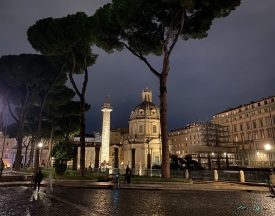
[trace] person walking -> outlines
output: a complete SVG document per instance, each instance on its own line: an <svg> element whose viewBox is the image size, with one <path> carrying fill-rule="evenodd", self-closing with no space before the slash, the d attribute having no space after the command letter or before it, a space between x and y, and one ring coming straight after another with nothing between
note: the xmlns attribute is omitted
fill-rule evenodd
<svg viewBox="0 0 275 216"><path fill-rule="evenodd" d="M125 172L125 176L124 185L127 181L127 184L131 185L130 184L131 172L131 168L130 170L129 166L128 164Z"/></svg>
<svg viewBox="0 0 275 216"><path fill-rule="evenodd" d="M37 186L38 188L38 193L40 189L40 186L41 182L44 177L41 171L41 170L40 168L37 174L36 174L33 180L34 184L35 182L34 187L34 189L35 191Z"/></svg>
<svg viewBox="0 0 275 216"><path fill-rule="evenodd" d="M0 161L0 175L2 175L2 172L5 166L5 165L2 159Z"/></svg>

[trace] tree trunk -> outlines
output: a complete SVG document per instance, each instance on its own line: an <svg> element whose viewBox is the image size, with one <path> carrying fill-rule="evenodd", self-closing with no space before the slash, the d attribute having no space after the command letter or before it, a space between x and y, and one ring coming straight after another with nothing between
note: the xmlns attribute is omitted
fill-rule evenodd
<svg viewBox="0 0 275 216"><path fill-rule="evenodd" d="M85 114L84 110L85 102L85 98L81 97L81 101L80 122L80 176L84 177L85 173Z"/></svg>
<svg viewBox="0 0 275 216"><path fill-rule="evenodd" d="M27 159L27 155L29 144L26 146L25 147L25 154L24 165L24 169L26 167Z"/></svg>
<svg viewBox="0 0 275 216"><path fill-rule="evenodd" d="M14 164L14 168L15 170L19 170L20 168L22 158L21 154L22 156L22 148L23 132L24 122L25 116L23 111L23 109L20 113L19 125L17 141L17 150L15 159Z"/></svg>
<svg viewBox="0 0 275 216"><path fill-rule="evenodd" d="M32 168L33 166L33 161L34 149L35 143L35 139L32 135L31 145L30 154L28 165L29 168Z"/></svg>
<svg viewBox="0 0 275 216"><path fill-rule="evenodd" d="M84 177L85 173L85 97L86 89L88 81L88 71L86 65L86 56L84 59L85 68L83 85L82 86L82 90L81 92L79 91L73 78L74 70L75 70L76 58L73 52L71 52L73 59L73 67L70 73L69 74L69 78L72 85L77 95L79 96L80 100L80 111L79 115L80 125L80 169L80 176Z"/></svg>
<svg viewBox="0 0 275 216"><path fill-rule="evenodd" d="M52 127L50 137L48 148L48 151L46 159L47 159L47 160L46 164L48 169L49 165L49 164L51 160L51 153L53 141L53 136L55 125L55 123Z"/></svg>
<svg viewBox="0 0 275 216"><path fill-rule="evenodd" d="M84 80L82 88L82 93L80 99L80 146L80 176L84 177L85 173L85 97L86 89L88 81L88 72L86 67L85 71Z"/></svg>
<svg viewBox="0 0 275 216"><path fill-rule="evenodd" d="M167 121L167 103L166 98L167 92L166 90L167 74L162 74L160 78L160 118L161 128L162 148L162 177L165 178L170 178L170 169L169 150L168 136Z"/></svg>

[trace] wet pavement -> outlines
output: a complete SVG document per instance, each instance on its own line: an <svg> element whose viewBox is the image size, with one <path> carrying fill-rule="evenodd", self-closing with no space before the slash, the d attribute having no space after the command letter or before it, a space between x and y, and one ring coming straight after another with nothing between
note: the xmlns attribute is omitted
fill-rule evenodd
<svg viewBox="0 0 275 216"><path fill-rule="evenodd" d="M126 185L120 184L120 189L116 188L117 184L114 182L102 182L69 180L53 180L53 192L46 186L47 182L43 181L39 194L32 189L33 181L0 181L0 216L8 216L12 215L21 216L61 216L65 215L69 216L104 215L118 215L122 216L136 215L143 216L147 215L164 216L185 214L187 215L220 216L224 215L228 216L233 215L275 215L275 200L268 191L268 189L265 184L246 183L242 184L235 182L195 181L191 184L175 183L134 182L130 185ZM10 172L6 172L4 176L15 176Z"/></svg>
<svg viewBox="0 0 275 216"><path fill-rule="evenodd" d="M14 186L12 187L0 187L0 216L7 216L13 215L22 216L48 216L59 216L66 215L70 216L103 215L137 216L156 215L160 216L179 215L213 216L248 215L275 215L275 200L267 191L225 190L216 190L212 191L206 190L160 190L150 189L152 190L136 189L128 187L117 189L105 189L62 187L55 187L52 193L48 188L43 187L39 193L34 192L32 188L24 186Z"/></svg>

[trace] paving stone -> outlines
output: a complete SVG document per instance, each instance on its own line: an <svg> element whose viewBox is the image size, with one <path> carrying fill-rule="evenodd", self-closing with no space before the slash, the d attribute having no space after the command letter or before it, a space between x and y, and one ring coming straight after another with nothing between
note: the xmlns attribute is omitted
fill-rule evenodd
<svg viewBox="0 0 275 216"><path fill-rule="evenodd" d="M9 216L13 215L20 216L64 216L89 216L93 215L130 216L145 216L149 215L166 216L183 215L210 216L251 215L275 215L275 210L274 199L268 192L256 191L213 191L191 190L159 190L115 189L72 188L62 187L53 188L55 192L51 193L43 187L39 193L33 191L30 187L20 186L12 187L0 187L0 216Z"/></svg>

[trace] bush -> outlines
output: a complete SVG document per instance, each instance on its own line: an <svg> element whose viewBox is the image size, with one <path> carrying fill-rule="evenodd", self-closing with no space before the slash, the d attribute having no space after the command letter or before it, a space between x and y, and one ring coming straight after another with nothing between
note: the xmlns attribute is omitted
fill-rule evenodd
<svg viewBox="0 0 275 216"><path fill-rule="evenodd" d="M65 172L67 168L67 164L63 163L55 163L55 173L58 175L63 175Z"/></svg>

